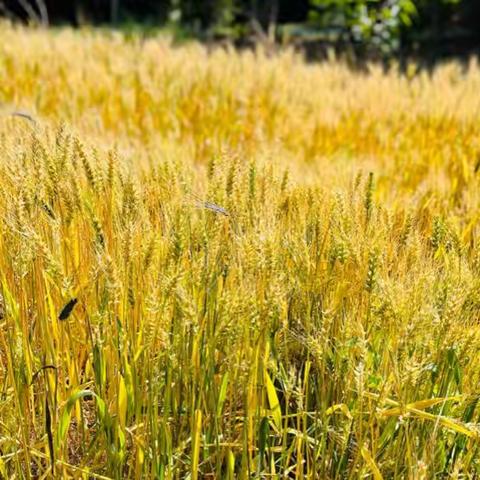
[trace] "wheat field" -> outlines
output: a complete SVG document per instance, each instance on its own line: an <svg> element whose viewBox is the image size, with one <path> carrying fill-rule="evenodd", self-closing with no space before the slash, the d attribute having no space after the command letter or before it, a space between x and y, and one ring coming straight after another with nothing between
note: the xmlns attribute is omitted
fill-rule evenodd
<svg viewBox="0 0 480 480"><path fill-rule="evenodd" d="M156 479L390 479L477 478L480 474L480 245L480 68L476 62L443 64L429 73L411 64L404 73L371 65L356 73L337 61L309 65L293 52L211 50L194 43L174 47L167 37L148 38L105 31L37 30L0 24L0 474L3 478Z"/></svg>

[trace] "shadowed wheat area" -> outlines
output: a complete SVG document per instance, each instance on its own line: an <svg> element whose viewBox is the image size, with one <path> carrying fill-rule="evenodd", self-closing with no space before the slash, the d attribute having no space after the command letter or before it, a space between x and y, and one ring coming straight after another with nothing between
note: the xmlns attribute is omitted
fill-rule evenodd
<svg viewBox="0 0 480 480"><path fill-rule="evenodd" d="M479 474L480 273L479 227L480 217L480 69L474 61L465 69L454 63L438 67L431 75L411 67L406 75L373 67L356 74L337 62L309 65L288 51L272 57L259 52L208 51L195 44L173 48L166 38L139 39L106 32L61 30L45 32L0 25L0 475L6 478L118 479L123 478L196 479L210 478L387 479L476 478Z"/></svg>

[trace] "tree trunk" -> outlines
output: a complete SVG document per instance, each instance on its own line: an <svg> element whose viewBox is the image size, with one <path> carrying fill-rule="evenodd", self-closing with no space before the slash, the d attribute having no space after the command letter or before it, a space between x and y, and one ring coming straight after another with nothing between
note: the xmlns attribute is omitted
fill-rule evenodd
<svg viewBox="0 0 480 480"><path fill-rule="evenodd" d="M119 1L121 0L111 0L111 6L110 10L111 16L110 14L112 24L117 24L119 19Z"/></svg>
<svg viewBox="0 0 480 480"><path fill-rule="evenodd" d="M278 17L279 7L278 0L270 0L270 6L268 26L268 37L270 42L273 43L275 42L276 32L276 28Z"/></svg>

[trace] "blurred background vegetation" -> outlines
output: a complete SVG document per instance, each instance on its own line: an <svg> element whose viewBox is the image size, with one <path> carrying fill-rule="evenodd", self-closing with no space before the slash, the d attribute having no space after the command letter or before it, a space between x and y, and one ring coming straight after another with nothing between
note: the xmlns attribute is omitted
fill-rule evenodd
<svg viewBox="0 0 480 480"><path fill-rule="evenodd" d="M1 14L15 20L55 24L108 24L124 29L136 29L146 33L166 27L175 33L176 38L199 38L207 42L232 41L239 46L247 46L260 41L271 44L284 43L302 46L312 57L322 57L332 50L358 58L418 57L436 59L448 56L467 56L478 53L480 42L480 1L475 0L216 0L4 0L0 2Z"/></svg>

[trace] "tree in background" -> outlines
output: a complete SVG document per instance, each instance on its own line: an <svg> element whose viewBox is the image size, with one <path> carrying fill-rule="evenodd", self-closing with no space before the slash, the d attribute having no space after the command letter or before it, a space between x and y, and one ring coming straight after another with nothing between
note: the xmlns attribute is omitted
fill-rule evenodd
<svg viewBox="0 0 480 480"><path fill-rule="evenodd" d="M384 1L372 0L312 0L309 20L321 28L335 28L352 43L372 47L385 54L389 54L399 49L402 30L411 27L414 19L418 12L413 0L388 0Z"/></svg>
<svg viewBox="0 0 480 480"><path fill-rule="evenodd" d="M49 18L52 22L123 24L127 21L160 26L168 24L191 35L206 39L225 38L244 41L249 38L262 38L271 41L293 35L302 42L315 38L335 44L353 46L356 53L362 55L377 52L384 56L396 55L400 52L427 49L431 52L463 53L477 49L480 42L480 2L476 0L74 0L67 2L63 0L0 0L0 6L4 14L17 18L27 19L46 24Z"/></svg>

